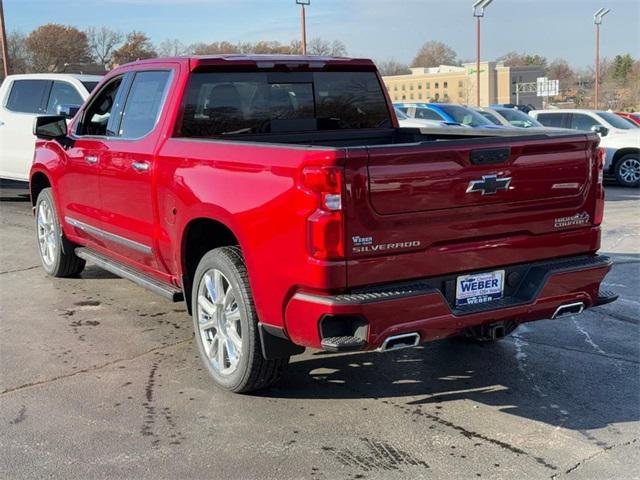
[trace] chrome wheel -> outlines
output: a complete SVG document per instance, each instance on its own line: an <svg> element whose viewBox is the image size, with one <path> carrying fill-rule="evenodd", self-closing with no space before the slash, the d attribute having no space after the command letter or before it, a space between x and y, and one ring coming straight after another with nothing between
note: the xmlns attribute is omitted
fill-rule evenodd
<svg viewBox="0 0 640 480"><path fill-rule="evenodd" d="M240 309L236 297L236 293L228 280L219 269L210 269L203 275L198 288L197 307L198 331L208 360L216 372L223 376L231 375L238 367L242 354L242 334Z"/></svg>
<svg viewBox="0 0 640 480"><path fill-rule="evenodd" d="M56 229L54 213L51 207L47 201L42 201L39 205L37 213L37 233L40 252L42 260L46 267L50 267L55 263L56 259L58 239L56 233Z"/></svg>
<svg viewBox="0 0 640 480"><path fill-rule="evenodd" d="M640 160L636 158L628 158L623 160L619 167L619 175L621 179L628 184L635 184L640 181Z"/></svg>

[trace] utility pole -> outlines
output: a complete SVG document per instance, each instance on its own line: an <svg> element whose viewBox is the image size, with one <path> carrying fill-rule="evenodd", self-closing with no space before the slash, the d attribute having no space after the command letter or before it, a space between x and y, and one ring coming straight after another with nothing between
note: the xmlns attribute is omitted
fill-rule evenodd
<svg viewBox="0 0 640 480"><path fill-rule="evenodd" d="M2 54L4 77L7 77L9 74L9 59L7 42L6 38L6 34L4 18L3 6L3 2L4 1L0 0L0 40L2 44Z"/></svg>
<svg viewBox="0 0 640 480"><path fill-rule="evenodd" d="M611 11L611 9L605 8L600 8L594 15L594 22L596 31L595 34L595 51L596 49L595 58L595 81L594 104L594 108L597 110L599 107L599 99L600 67L600 27L602 20L605 15Z"/></svg>
<svg viewBox="0 0 640 480"><path fill-rule="evenodd" d="M311 0L296 0L296 3L301 6L301 26L302 48L302 55L307 55L306 32L306 17L305 6L309 6Z"/></svg>
<svg viewBox="0 0 640 480"><path fill-rule="evenodd" d="M474 18L476 16L476 31L477 35L476 42L476 86L477 106L481 107L480 96L481 89L480 86L480 54L481 56L480 43L481 36L480 34L481 22L480 20L484 15L485 8L491 4L493 0L477 0L473 5L472 9Z"/></svg>

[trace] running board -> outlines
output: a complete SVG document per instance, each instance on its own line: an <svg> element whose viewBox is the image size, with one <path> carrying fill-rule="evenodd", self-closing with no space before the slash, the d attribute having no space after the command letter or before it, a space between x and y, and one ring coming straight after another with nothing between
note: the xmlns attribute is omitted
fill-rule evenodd
<svg viewBox="0 0 640 480"><path fill-rule="evenodd" d="M184 297L182 291L173 286L159 281L145 274L139 272L130 267L96 252L83 247L74 249L77 256L96 265L101 268L121 277L131 281L156 293L175 302L183 301Z"/></svg>

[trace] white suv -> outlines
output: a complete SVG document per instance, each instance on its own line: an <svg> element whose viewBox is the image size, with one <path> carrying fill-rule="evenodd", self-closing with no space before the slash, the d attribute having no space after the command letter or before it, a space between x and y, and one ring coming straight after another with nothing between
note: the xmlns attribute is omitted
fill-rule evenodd
<svg viewBox="0 0 640 480"><path fill-rule="evenodd" d="M35 145L35 138L32 131L34 118L40 115L61 115L71 118L103 77L94 75L58 74L25 74L23 75L11 75L5 78L0 88L0 178L27 181L33 158Z"/></svg>
<svg viewBox="0 0 640 480"><path fill-rule="evenodd" d="M601 135L600 146L604 148L606 153L605 173L613 176L621 186L636 187L640 185L640 129L625 119L612 112L591 110L559 110L538 110L529 112L529 115L535 118L545 126L550 127L566 128L583 131L594 131Z"/></svg>

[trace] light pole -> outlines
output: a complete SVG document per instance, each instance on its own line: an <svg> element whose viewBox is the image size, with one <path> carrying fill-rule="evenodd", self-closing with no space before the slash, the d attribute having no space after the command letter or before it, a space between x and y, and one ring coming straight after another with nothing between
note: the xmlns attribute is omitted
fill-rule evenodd
<svg viewBox="0 0 640 480"><path fill-rule="evenodd" d="M473 5L472 9L474 18L476 17L477 28L477 32L476 73L476 84L477 106L480 107L480 37L480 20L484 15L485 8L486 8L491 4L493 0L477 0Z"/></svg>
<svg viewBox="0 0 640 480"><path fill-rule="evenodd" d="M6 37L5 25L4 20L3 5L2 0L0 0L0 41L2 44L2 57L3 63L4 77L7 77L9 74L9 66L8 49Z"/></svg>
<svg viewBox="0 0 640 480"><path fill-rule="evenodd" d="M595 69L595 89L594 100L595 108L597 111L599 104L599 84L600 62L600 26L602 22L603 17L611 11L611 9L605 8L601 8L596 11L593 17L596 30L596 46Z"/></svg>
<svg viewBox="0 0 640 480"><path fill-rule="evenodd" d="M305 10L305 6L309 6L311 0L296 0L296 3L301 6L301 24L302 46L302 54L305 55L307 54L306 41L306 23Z"/></svg>

